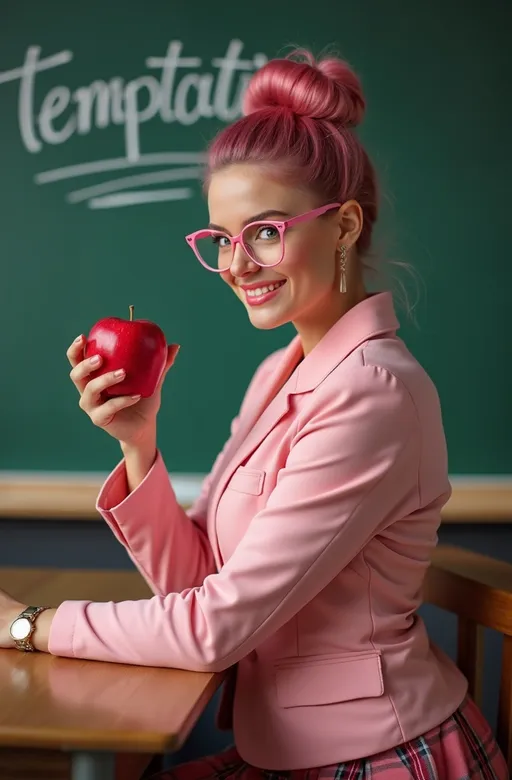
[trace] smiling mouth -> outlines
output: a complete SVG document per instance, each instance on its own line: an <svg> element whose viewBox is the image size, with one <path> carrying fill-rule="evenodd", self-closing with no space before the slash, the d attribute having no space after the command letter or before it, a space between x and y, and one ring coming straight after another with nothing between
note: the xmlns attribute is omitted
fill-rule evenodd
<svg viewBox="0 0 512 780"><path fill-rule="evenodd" d="M271 283L250 289L244 289L246 304L251 307L263 305L277 296L280 290L286 282L287 280Z"/></svg>
<svg viewBox="0 0 512 780"><path fill-rule="evenodd" d="M284 280L278 282L272 283L258 287L253 289L249 289L243 290L248 298L257 298L274 291L278 289L283 286L287 282Z"/></svg>

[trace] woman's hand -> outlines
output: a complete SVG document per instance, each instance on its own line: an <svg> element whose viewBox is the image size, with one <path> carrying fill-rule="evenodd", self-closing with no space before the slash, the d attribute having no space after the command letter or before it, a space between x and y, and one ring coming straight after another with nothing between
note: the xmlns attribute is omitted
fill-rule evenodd
<svg viewBox="0 0 512 780"><path fill-rule="evenodd" d="M15 644L10 634L9 630L12 623L18 616L23 611L27 608L27 605L19 602L10 596L2 590L0 590L0 648L15 648Z"/></svg>
<svg viewBox="0 0 512 780"><path fill-rule="evenodd" d="M105 399L102 392L124 379L124 375L116 376L113 371L91 380L87 377L101 366L101 356L98 362L92 363L93 358L83 359L85 339L82 335L67 350L67 357L72 367L70 377L80 395L79 406L90 418L95 425L101 428L123 444L135 445L156 428L156 418L161 402L161 390L166 374L173 364L179 349L179 345L169 345L166 367L155 393L149 398L133 398L129 396L123 396Z"/></svg>

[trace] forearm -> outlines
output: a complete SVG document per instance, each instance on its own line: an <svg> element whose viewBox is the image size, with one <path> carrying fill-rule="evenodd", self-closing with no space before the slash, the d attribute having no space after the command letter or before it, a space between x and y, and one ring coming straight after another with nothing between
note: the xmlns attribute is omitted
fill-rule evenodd
<svg viewBox="0 0 512 780"><path fill-rule="evenodd" d="M154 464L157 455L156 428L148 433L145 437L135 444L129 444L121 442L121 449L124 455L128 493L132 493L144 480Z"/></svg>

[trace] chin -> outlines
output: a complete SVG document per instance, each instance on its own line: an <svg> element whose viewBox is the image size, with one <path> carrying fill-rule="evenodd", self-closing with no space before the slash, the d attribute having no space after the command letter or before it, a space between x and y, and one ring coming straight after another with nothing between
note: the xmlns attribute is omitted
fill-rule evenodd
<svg viewBox="0 0 512 780"><path fill-rule="evenodd" d="M290 322L292 319L284 314L279 315L278 313L272 314L270 312L256 311L249 308L248 311L249 320L254 327L261 330L269 330L277 328Z"/></svg>

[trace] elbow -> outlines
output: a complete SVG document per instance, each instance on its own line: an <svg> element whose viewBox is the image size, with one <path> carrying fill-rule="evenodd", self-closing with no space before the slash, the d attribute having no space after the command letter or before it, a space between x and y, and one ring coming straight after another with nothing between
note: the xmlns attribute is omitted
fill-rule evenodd
<svg viewBox="0 0 512 780"><path fill-rule="evenodd" d="M207 668L204 670L210 673L221 673L232 667L234 662L225 658L221 658L213 660L207 664Z"/></svg>
<svg viewBox="0 0 512 780"><path fill-rule="evenodd" d="M227 655L224 651L223 653L217 652L212 647L211 652L202 652L201 657L191 663L187 668L192 671L215 674L224 672L240 659L235 657L235 653Z"/></svg>
<svg viewBox="0 0 512 780"><path fill-rule="evenodd" d="M169 658L160 658L151 660L143 659L142 658L135 662L141 665L147 665L151 666L155 665L167 669L174 669L178 668L187 671L203 673L216 674L222 673L231 667L234 662L226 659L207 659L202 657L188 660L186 658L177 664L169 663Z"/></svg>
<svg viewBox="0 0 512 780"><path fill-rule="evenodd" d="M213 642L197 644L191 650L189 658L186 668L192 671L217 674L224 672L240 660L246 654L242 646L233 647L231 642L227 646L226 642Z"/></svg>

